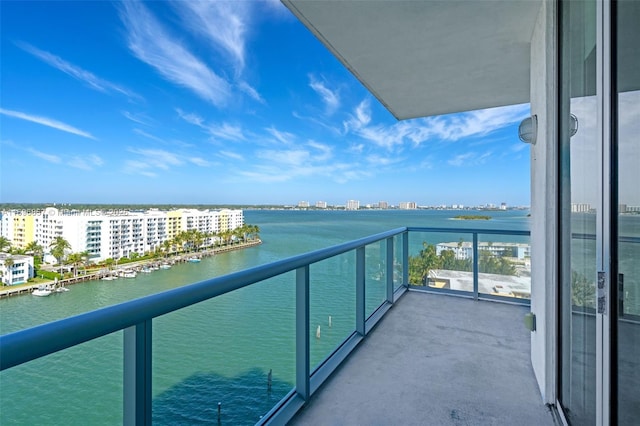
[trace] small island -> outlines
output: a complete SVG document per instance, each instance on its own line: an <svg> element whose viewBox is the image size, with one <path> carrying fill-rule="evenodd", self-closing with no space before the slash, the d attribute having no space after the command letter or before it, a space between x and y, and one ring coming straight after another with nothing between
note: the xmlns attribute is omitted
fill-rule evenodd
<svg viewBox="0 0 640 426"><path fill-rule="evenodd" d="M464 220L490 220L492 216L482 215L458 215L453 218L453 219Z"/></svg>

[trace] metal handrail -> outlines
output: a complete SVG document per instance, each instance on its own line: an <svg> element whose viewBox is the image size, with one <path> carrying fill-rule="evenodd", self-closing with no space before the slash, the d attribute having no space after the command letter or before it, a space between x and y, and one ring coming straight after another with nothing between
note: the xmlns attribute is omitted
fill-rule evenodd
<svg viewBox="0 0 640 426"><path fill-rule="evenodd" d="M344 253L405 232L407 228L403 227L300 255L174 289L125 302L5 335L0 337L0 371L106 335L163 315L247 286Z"/></svg>

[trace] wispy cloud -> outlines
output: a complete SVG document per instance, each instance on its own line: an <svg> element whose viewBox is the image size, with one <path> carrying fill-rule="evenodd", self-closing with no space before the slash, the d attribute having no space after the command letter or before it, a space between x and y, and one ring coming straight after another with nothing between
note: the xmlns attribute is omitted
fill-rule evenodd
<svg viewBox="0 0 640 426"><path fill-rule="evenodd" d="M168 171L175 167L179 167L189 164L193 164L202 167L207 167L212 164L202 157L180 154L161 149L128 148L127 151L138 157L125 161L124 173L138 174L149 177L154 177L158 176L158 171Z"/></svg>
<svg viewBox="0 0 640 426"><path fill-rule="evenodd" d="M103 166L103 161L98 155L93 154L88 156L73 156L67 163L69 166L80 169L88 171L92 170L96 167Z"/></svg>
<svg viewBox="0 0 640 426"><path fill-rule="evenodd" d="M457 155L446 162L450 165L458 167L484 164L491 156L492 152L488 151L483 153L469 152Z"/></svg>
<svg viewBox="0 0 640 426"><path fill-rule="evenodd" d="M241 155L237 153L229 151L219 151L219 153L218 154L228 159L243 161L244 159L245 158Z"/></svg>
<svg viewBox="0 0 640 426"><path fill-rule="evenodd" d="M272 126L265 129L270 135L278 141L286 145L290 145L294 142L296 138L294 134L285 131L281 131Z"/></svg>
<svg viewBox="0 0 640 426"><path fill-rule="evenodd" d="M366 99L357 106L354 111L344 123L345 132L352 133L381 147L389 149L405 145L418 146L430 140L456 141L463 138L483 136L520 121L529 115L529 104L488 109L449 115L402 121L391 125L371 124L372 117L370 101Z"/></svg>
<svg viewBox="0 0 640 426"><path fill-rule="evenodd" d="M97 76L91 72L83 69L49 52L44 51L24 42L16 42L17 46L51 66L67 74L84 83L92 89L105 93L118 93L135 100L142 100L143 98L136 93L124 87L106 80Z"/></svg>
<svg viewBox="0 0 640 426"><path fill-rule="evenodd" d="M33 155L48 162L56 164L60 164L62 161L61 157L57 155L53 154L49 154L32 148L28 148L27 151Z"/></svg>
<svg viewBox="0 0 640 426"><path fill-rule="evenodd" d="M204 129L207 133L213 137L231 141L240 141L247 139L241 126L233 125L228 123L210 124L205 122L204 118L194 113L187 113L180 109L175 109L181 119L189 123Z"/></svg>
<svg viewBox="0 0 640 426"><path fill-rule="evenodd" d="M174 5L182 16L185 23L196 33L204 37L207 41L230 57L235 64L236 69L239 74L245 66L245 39L251 11L250 3L242 1L231 2L192 0L183 2L175 2Z"/></svg>
<svg viewBox="0 0 640 426"><path fill-rule="evenodd" d="M231 94L230 86L227 81L219 76L178 41L170 36L156 19L141 2L133 1L123 1L120 10L120 15L127 31L128 47L137 58L155 68L161 76L177 85L187 88L201 98L219 107L224 106L228 100Z"/></svg>
<svg viewBox="0 0 640 426"><path fill-rule="evenodd" d="M96 140L94 136L89 133L64 123L56 120L45 117L33 115L17 111L9 110L0 107L0 114L32 122L58 130L91 139Z"/></svg>
<svg viewBox="0 0 640 426"><path fill-rule="evenodd" d="M317 80L313 75L309 75L309 85L320 97L325 105L325 110L327 115L331 115L339 108L340 104L340 99L338 91L334 91L328 88L325 82Z"/></svg>
<svg viewBox="0 0 640 426"><path fill-rule="evenodd" d="M162 143L166 143L167 142L158 137L148 133L140 129L134 127L133 132L135 133L146 138Z"/></svg>
<svg viewBox="0 0 640 426"><path fill-rule="evenodd" d="M144 114L139 113L135 114L131 113L128 111L121 111L122 115L126 118L138 124L146 126L152 126L153 124L153 120Z"/></svg>
<svg viewBox="0 0 640 426"><path fill-rule="evenodd" d="M34 156L50 163L57 164L65 164L71 167L83 170L90 171L104 164L102 158L95 154L84 155L74 155L70 157L65 157L55 154L46 153L42 151L32 148L26 148L25 150Z"/></svg>
<svg viewBox="0 0 640 426"><path fill-rule="evenodd" d="M243 92L253 99L262 104L266 104L266 101L264 99L254 87L250 86L247 82L243 81L240 81L237 86L239 90Z"/></svg>

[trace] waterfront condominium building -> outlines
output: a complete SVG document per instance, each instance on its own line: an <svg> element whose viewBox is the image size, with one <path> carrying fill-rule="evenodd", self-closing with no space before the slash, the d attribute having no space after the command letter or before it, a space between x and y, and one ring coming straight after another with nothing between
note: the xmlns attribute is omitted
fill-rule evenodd
<svg viewBox="0 0 640 426"><path fill-rule="evenodd" d="M25 283L34 276L34 260L32 256L20 255L14 255L6 253L0 253L0 280L3 285L13 285Z"/></svg>
<svg viewBox="0 0 640 426"><path fill-rule="evenodd" d="M357 200L348 200L346 206L346 210L358 210L360 206L360 202Z"/></svg>
<svg viewBox="0 0 640 426"><path fill-rule="evenodd" d="M417 203L413 202L400 202L399 205L399 209L407 210L416 209L417 209Z"/></svg>
<svg viewBox="0 0 640 426"><path fill-rule="evenodd" d="M0 230L2 235L11 241L13 246L25 248L31 241L35 241L45 249L45 254L56 237L62 237L68 241L71 246L71 252L88 252L91 260L127 257L133 253L141 254L159 248L164 241L172 239L182 231L197 230L208 235L232 230L244 225L243 210L208 210L182 209L170 211L162 211L155 209L144 211L112 210L80 210L58 209L50 207L39 211L6 211L2 213ZM51 257L45 256L45 260L52 261Z"/></svg>

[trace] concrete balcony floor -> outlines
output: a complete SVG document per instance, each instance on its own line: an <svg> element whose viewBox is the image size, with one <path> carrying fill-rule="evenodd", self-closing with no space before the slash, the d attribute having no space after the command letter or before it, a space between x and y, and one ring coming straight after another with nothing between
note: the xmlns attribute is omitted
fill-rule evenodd
<svg viewBox="0 0 640 426"><path fill-rule="evenodd" d="M294 425L515 425L554 425L554 416L542 401L530 361L530 332L524 328L523 317L528 307L412 291L401 298L338 370L334 373L290 423Z"/></svg>

